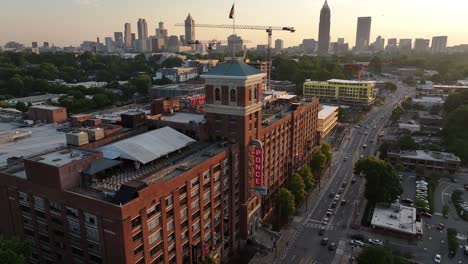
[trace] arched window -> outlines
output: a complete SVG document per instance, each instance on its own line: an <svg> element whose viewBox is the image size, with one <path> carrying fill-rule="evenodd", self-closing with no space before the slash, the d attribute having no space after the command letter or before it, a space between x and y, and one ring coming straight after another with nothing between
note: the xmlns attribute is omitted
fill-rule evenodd
<svg viewBox="0 0 468 264"><path fill-rule="evenodd" d="M217 88L215 90L215 101L220 101L221 99L220 90L221 89Z"/></svg>
<svg viewBox="0 0 468 264"><path fill-rule="evenodd" d="M252 93L251 89L248 89L249 101L250 103L252 100Z"/></svg>
<svg viewBox="0 0 468 264"><path fill-rule="evenodd" d="M237 100L236 95L236 91L235 89L231 89L230 92L230 102L235 102L237 101L236 98Z"/></svg>
<svg viewBox="0 0 468 264"><path fill-rule="evenodd" d="M258 91L258 86L255 86L254 93L254 97L255 101L257 101Z"/></svg>

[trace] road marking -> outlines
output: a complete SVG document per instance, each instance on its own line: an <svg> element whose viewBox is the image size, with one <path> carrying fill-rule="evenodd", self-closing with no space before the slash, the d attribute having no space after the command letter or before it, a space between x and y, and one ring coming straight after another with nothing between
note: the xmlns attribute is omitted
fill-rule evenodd
<svg viewBox="0 0 468 264"><path fill-rule="evenodd" d="M293 255L291 259L291 262L293 262L294 258L295 260L296 255Z"/></svg>
<svg viewBox="0 0 468 264"><path fill-rule="evenodd" d="M435 213L433 214L435 215L442 216L442 213L437 213L439 212Z"/></svg>
<svg viewBox="0 0 468 264"><path fill-rule="evenodd" d="M325 230L336 230L336 226L332 225L324 225L318 224L308 223L304 225L304 227L320 229L321 229L323 226Z"/></svg>
<svg viewBox="0 0 468 264"><path fill-rule="evenodd" d="M450 183L446 188L442 190L441 195L442 205L445 205L444 196L445 195L443 195L448 188L452 186Z"/></svg>

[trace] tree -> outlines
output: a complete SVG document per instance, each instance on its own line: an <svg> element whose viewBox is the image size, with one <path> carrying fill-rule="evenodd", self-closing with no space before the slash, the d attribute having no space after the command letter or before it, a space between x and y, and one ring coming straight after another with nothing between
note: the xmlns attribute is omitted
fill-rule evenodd
<svg viewBox="0 0 468 264"><path fill-rule="evenodd" d="M454 153L461 158L464 162L468 161L468 133L466 133L467 128L466 121L468 118L468 105L463 105L450 113L447 118L447 122L446 122L443 130L443 134L448 146L448 150Z"/></svg>
<svg viewBox="0 0 468 264"><path fill-rule="evenodd" d="M449 256L455 256L458 250L458 246L457 231L455 228L448 228L447 231L447 239L449 252Z"/></svg>
<svg viewBox="0 0 468 264"><path fill-rule="evenodd" d="M396 171L391 164L383 160L373 157L369 157L359 160L354 167L354 172L357 176L362 173L366 179L365 194L366 199L372 204L383 202L388 203L395 201L402 192L402 188Z"/></svg>
<svg viewBox="0 0 468 264"><path fill-rule="evenodd" d="M348 120L349 116L349 112L346 108L340 107L339 106L338 113L338 121L341 122L346 122L344 121Z"/></svg>
<svg viewBox="0 0 468 264"><path fill-rule="evenodd" d="M397 144L396 142L388 140L386 140L379 146L380 158L382 159L386 159L387 157L388 152L396 148Z"/></svg>
<svg viewBox="0 0 468 264"><path fill-rule="evenodd" d="M211 255L206 255L201 262L201 264L217 264L217 262L213 256Z"/></svg>
<svg viewBox="0 0 468 264"><path fill-rule="evenodd" d="M419 148L419 144L416 143L412 137L408 135L405 135L399 139L398 140L397 145L399 149L404 150L415 150Z"/></svg>
<svg viewBox="0 0 468 264"><path fill-rule="evenodd" d="M418 198L414 201L416 202L414 203L417 208L423 208L427 206L428 206L428 202L425 200Z"/></svg>
<svg viewBox="0 0 468 264"><path fill-rule="evenodd" d="M384 85L384 89L388 90L392 92L396 91L397 90L397 86L394 83L390 82L385 82Z"/></svg>
<svg viewBox="0 0 468 264"><path fill-rule="evenodd" d="M294 197L288 189L284 188L280 188L275 198L275 208L280 220L283 221L289 219L289 217L293 215L295 211L295 206Z"/></svg>
<svg viewBox="0 0 468 264"><path fill-rule="evenodd" d="M293 173L289 178L288 184L288 188L293 195L294 196L295 204L297 205L301 204L304 200L305 196L305 186L303 178L297 173Z"/></svg>
<svg viewBox="0 0 468 264"><path fill-rule="evenodd" d="M7 82L7 92L12 95L17 96L25 96L25 90L24 83L20 75L16 74Z"/></svg>
<svg viewBox="0 0 468 264"><path fill-rule="evenodd" d="M2 261L2 263L15 264L20 264L25 263L26 258L32 253L31 244L29 241L22 241L17 239L7 240L0 236L0 258Z"/></svg>
<svg viewBox="0 0 468 264"><path fill-rule="evenodd" d="M328 164L332 161L333 153L331 149L331 146L327 143L323 143L320 148L321 152L325 155L326 159L326 162L324 163Z"/></svg>
<svg viewBox="0 0 468 264"><path fill-rule="evenodd" d="M21 102L17 102L15 105L15 109L16 109L22 112L26 112L28 111L28 107L25 103Z"/></svg>
<svg viewBox="0 0 468 264"><path fill-rule="evenodd" d="M396 255L386 248L381 246L368 246L370 247L365 247L359 255L357 259L358 264L377 264L375 263L382 264L408 264L409 262L405 259L400 256Z"/></svg>
<svg viewBox="0 0 468 264"><path fill-rule="evenodd" d="M100 107L98 108L111 104L111 100L109 98L106 94L97 94L93 97L93 101L96 107Z"/></svg>
<svg viewBox="0 0 468 264"><path fill-rule="evenodd" d="M143 95L146 95L151 84L151 79L149 75L147 74L140 74L131 80L132 84L134 84L137 91L139 93Z"/></svg>
<svg viewBox="0 0 468 264"><path fill-rule="evenodd" d="M58 69L54 64L48 63L44 63L40 65L39 78L50 80L54 80L58 78L59 74L59 70Z"/></svg>
<svg viewBox="0 0 468 264"><path fill-rule="evenodd" d="M371 60L369 64L369 67L374 74L379 74L381 73L382 63L381 59L377 56L374 56Z"/></svg>
<svg viewBox="0 0 468 264"><path fill-rule="evenodd" d="M327 158L322 152L320 149L313 155L310 165L311 169L315 172L316 172L320 175L325 167L326 166Z"/></svg>
<svg viewBox="0 0 468 264"><path fill-rule="evenodd" d="M392 113L390 118L392 122L395 122L399 120L401 116L404 112L404 110L399 106L396 107L396 108L392 110Z"/></svg>
<svg viewBox="0 0 468 264"><path fill-rule="evenodd" d="M161 66L165 68L181 67L180 66L182 65L183 61L181 58L177 57L170 57L162 62Z"/></svg>
<svg viewBox="0 0 468 264"><path fill-rule="evenodd" d="M308 191L312 189L314 185L314 180L312 172L309 166L305 164L300 168L298 172L302 178L304 182L305 186L305 190Z"/></svg>

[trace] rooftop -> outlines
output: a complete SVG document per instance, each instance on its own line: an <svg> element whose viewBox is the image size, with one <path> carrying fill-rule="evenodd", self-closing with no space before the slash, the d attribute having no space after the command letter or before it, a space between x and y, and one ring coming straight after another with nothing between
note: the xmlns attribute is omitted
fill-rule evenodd
<svg viewBox="0 0 468 264"><path fill-rule="evenodd" d="M372 84L376 82L372 81L366 81L354 80L350 80L334 79L329 79L331 80L326 81L330 83L331 82L347 84Z"/></svg>
<svg viewBox="0 0 468 264"><path fill-rule="evenodd" d="M374 212L371 223L372 226L378 227L395 231L412 235L415 235L422 232L421 223L416 221L416 208L412 207L405 206L398 204L393 204L389 207L385 206L375 206Z"/></svg>
<svg viewBox="0 0 468 264"><path fill-rule="evenodd" d="M192 138L188 137L181 133L169 127L164 127L159 129L158 129L129 138L98 148L98 150L102 151L105 158L111 159L115 159L119 157L124 159L137 161L145 164L184 147L195 142Z"/></svg>
<svg viewBox="0 0 468 264"><path fill-rule="evenodd" d="M62 109L66 109L63 107L54 106L46 105L38 105L34 106L29 107L31 108L40 109L53 110Z"/></svg>
<svg viewBox="0 0 468 264"><path fill-rule="evenodd" d="M192 121L193 121L197 123L201 123L201 122L205 121L205 116L201 114L190 113L182 112L176 112L174 115L164 116L163 115L161 119L163 120L180 123L189 123Z"/></svg>
<svg viewBox="0 0 468 264"><path fill-rule="evenodd" d="M13 98L5 101L10 102L22 102L27 103L31 102L32 103L34 102L45 101L63 96L63 94L46 94L42 95L39 95L26 97L18 98Z"/></svg>
<svg viewBox="0 0 468 264"><path fill-rule="evenodd" d="M189 84L185 83L173 83L175 84L158 85L154 85L149 89L153 89L158 90L158 89L163 90L188 90L201 88L205 88L205 85L202 83L198 84L192 83Z"/></svg>
<svg viewBox="0 0 468 264"><path fill-rule="evenodd" d="M81 149L67 148L66 149L62 149L55 151L50 152L40 155L32 157L27 159L51 166L60 167L73 162L74 161L80 160L95 153L87 151Z"/></svg>
<svg viewBox="0 0 468 264"><path fill-rule="evenodd" d="M6 164L8 158L13 157L18 157L29 156L50 149L66 145L66 138L64 133L56 130L57 125L50 124L28 127L22 127L21 125L12 123L0 123L0 131L8 131L18 129L18 128L25 131L31 132L31 136L23 139L7 143L0 144L0 164Z"/></svg>
<svg viewBox="0 0 468 264"><path fill-rule="evenodd" d="M400 157L401 158L409 158L421 160L438 161L444 162L448 161L452 161L459 162L461 161L459 157L458 157L452 153L423 150L408 150L406 151L401 151L397 153Z"/></svg>
<svg viewBox="0 0 468 264"><path fill-rule="evenodd" d="M204 75L201 76L233 76L244 77L252 75L261 74L261 72L255 68L243 62L241 62L237 60L232 59L219 64Z"/></svg>
<svg viewBox="0 0 468 264"><path fill-rule="evenodd" d="M339 107L326 105L320 105L321 108L318 114L318 119L324 119L326 118L333 113L338 110Z"/></svg>

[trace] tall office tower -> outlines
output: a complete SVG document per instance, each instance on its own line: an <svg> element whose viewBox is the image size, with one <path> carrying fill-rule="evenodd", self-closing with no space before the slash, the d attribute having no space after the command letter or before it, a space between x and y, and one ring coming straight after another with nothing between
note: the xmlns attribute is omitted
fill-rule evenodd
<svg viewBox="0 0 468 264"><path fill-rule="evenodd" d="M410 52L412 48L412 39L400 39L399 44L399 50L402 52Z"/></svg>
<svg viewBox="0 0 468 264"><path fill-rule="evenodd" d="M240 36L236 35L230 35L227 40L228 40L228 56L230 56L234 53L235 54L243 50L243 45L244 47L243 40Z"/></svg>
<svg viewBox="0 0 468 264"><path fill-rule="evenodd" d="M110 53L114 52L114 40L113 42L112 37L105 37L105 42L106 50L109 54Z"/></svg>
<svg viewBox="0 0 468 264"><path fill-rule="evenodd" d="M140 17L137 23L138 35L138 39L141 40L146 40L148 37L148 32L147 23L145 19L142 19Z"/></svg>
<svg viewBox="0 0 468 264"><path fill-rule="evenodd" d="M114 32L114 46L121 49L122 48L124 47L124 43L123 34L122 32Z"/></svg>
<svg viewBox="0 0 468 264"><path fill-rule="evenodd" d="M338 38L337 43L342 45L343 44L345 43L344 40L345 42L344 38Z"/></svg>
<svg viewBox="0 0 468 264"><path fill-rule="evenodd" d="M376 38L376 42L375 40L373 47L374 45L374 50L372 51L376 52L380 52L384 50L384 47L385 41L380 35Z"/></svg>
<svg viewBox="0 0 468 264"><path fill-rule="evenodd" d="M100 39L98 35L96 38L97 45L98 44L100 44Z"/></svg>
<svg viewBox="0 0 468 264"><path fill-rule="evenodd" d="M276 39L275 42L275 50L282 50L284 47L284 41L281 39Z"/></svg>
<svg viewBox="0 0 468 264"><path fill-rule="evenodd" d="M37 48L38 47L38 43L36 42L32 42L32 48Z"/></svg>
<svg viewBox="0 0 468 264"><path fill-rule="evenodd" d="M44 42L43 45L44 48L49 48L49 42Z"/></svg>
<svg viewBox="0 0 468 264"><path fill-rule="evenodd" d="M184 44L185 42L186 44L185 39L185 35L181 35L179 36L180 40L180 43Z"/></svg>
<svg viewBox="0 0 468 264"><path fill-rule="evenodd" d="M331 12L327 2L326 0L320 12L319 30L318 43L318 53L321 54L328 54L330 43L330 26Z"/></svg>
<svg viewBox="0 0 468 264"><path fill-rule="evenodd" d="M129 23L125 23L124 30L124 36L125 48L131 48L132 46L132 41L131 24Z"/></svg>
<svg viewBox="0 0 468 264"><path fill-rule="evenodd" d="M133 43L136 39L136 34L135 33L131 33L131 42Z"/></svg>
<svg viewBox="0 0 468 264"><path fill-rule="evenodd" d="M387 42L386 51L391 52L395 52L397 49L397 39L395 38L389 38Z"/></svg>
<svg viewBox="0 0 468 264"><path fill-rule="evenodd" d="M162 22L159 22L159 26L156 30L156 37L159 38L163 38L163 39L167 40L168 36L168 32L167 29L164 28L164 22L160 21Z"/></svg>
<svg viewBox="0 0 468 264"><path fill-rule="evenodd" d="M355 45L356 51L363 51L367 49L370 43L371 20L371 17L358 17L357 25L356 40Z"/></svg>
<svg viewBox="0 0 468 264"><path fill-rule="evenodd" d="M313 39L303 39L302 44L303 49L307 52L314 52L316 50L317 46L317 41L316 41Z"/></svg>
<svg viewBox="0 0 468 264"><path fill-rule="evenodd" d="M444 52L446 51L447 41L447 36L436 36L432 38L431 52L436 53Z"/></svg>
<svg viewBox="0 0 468 264"><path fill-rule="evenodd" d="M178 48L180 43L182 43L181 41L179 44L179 40L177 36L175 35L170 35L167 42L167 49L171 51L176 51Z"/></svg>
<svg viewBox="0 0 468 264"><path fill-rule="evenodd" d="M430 40L428 39L416 38L415 41L414 50L417 52L423 52L428 51L429 47Z"/></svg>
<svg viewBox="0 0 468 264"><path fill-rule="evenodd" d="M196 40L195 35L195 22L194 20L189 13L185 21L185 41L187 42L194 41ZM185 44L187 44L186 43L182 43Z"/></svg>

